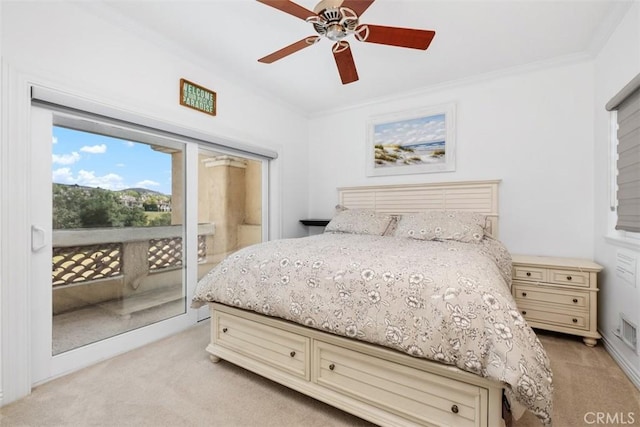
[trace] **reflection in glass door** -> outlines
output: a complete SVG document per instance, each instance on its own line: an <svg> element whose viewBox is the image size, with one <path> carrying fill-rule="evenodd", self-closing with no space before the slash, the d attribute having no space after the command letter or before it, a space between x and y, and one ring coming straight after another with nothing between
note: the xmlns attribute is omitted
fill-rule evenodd
<svg viewBox="0 0 640 427"><path fill-rule="evenodd" d="M53 326L52 355L58 354L185 313L186 309L183 254L184 222L183 218L184 200L183 158L184 146L177 144L138 142L54 125L53 132L53 237L52 278ZM204 226L199 229L199 259L205 259L211 227Z"/></svg>
<svg viewBox="0 0 640 427"><path fill-rule="evenodd" d="M200 247L204 249L206 256L199 258L198 279L204 277L209 270L230 254L242 248L263 241L263 161L251 159L235 155L222 154L205 148L200 148L198 156L198 227L207 227L213 232L206 235ZM208 316L208 307L203 307L199 312L198 319L202 320Z"/></svg>

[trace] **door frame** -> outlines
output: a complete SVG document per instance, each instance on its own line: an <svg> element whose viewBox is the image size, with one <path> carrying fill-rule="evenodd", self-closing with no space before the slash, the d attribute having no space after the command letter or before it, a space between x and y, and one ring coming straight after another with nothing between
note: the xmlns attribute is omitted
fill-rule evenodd
<svg viewBox="0 0 640 427"><path fill-rule="evenodd" d="M30 394L33 383L31 346L32 330L32 293L29 285L32 281L30 269L31 239L31 222L28 214L31 203L29 192L31 185L31 87L37 86L64 93L73 93L46 77L36 77L14 67L3 59L1 63L0 152L0 193L4 201L0 205L0 407ZM265 189L263 203L265 210L263 219L265 240L279 236L282 228L281 219L273 210L280 211L280 198L276 192L269 191L273 186L280 188L279 161L264 161L266 167L263 172L269 179L262 182ZM166 326L177 332L195 323L183 327L177 320ZM187 132L207 136L214 142L218 136L187 128ZM125 111L99 102L100 97L93 96L91 101L114 110ZM140 345L140 339L132 334L125 339ZM61 372L70 369L63 361L56 370ZM235 138L219 137L221 141L236 143ZM197 222L192 217L190 224L197 228ZM95 351L101 351L102 344L96 344ZM161 121L139 113L151 121ZM74 92L82 101L88 99ZM191 215L196 216L198 211L191 209ZM239 146L248 147L245 143L238 141ZM186 310L195 316L195 310ZM148 342L158 338L151 337Z"/></svg>
<svg viewBox="0 0 640 427"><path fill-rule="evenodd" d="M197 312L188 308L188 297L194 293L197 275L196 269L188 266L197 266L197 251L186 249L182 279L185 295L185 312L176 316L58 354L52 356L52 298L51 275L52 237L51 217L52 213L51 176L52 131L59 113L38 105L31 105L30 110L31 144L30 163L31 169L29 199L31 207L31 234L36 226L39 234L44 234L44 247L31 252L31 340L31 382L34 386L114 356L182 331L197 322ZM184 174L184 248L197 248L197 169L182 167ZM184 157L185 165L197 161L197 148L194 144L184 143ZM82 118L78 119L92 123L92 119Z"/></svg>

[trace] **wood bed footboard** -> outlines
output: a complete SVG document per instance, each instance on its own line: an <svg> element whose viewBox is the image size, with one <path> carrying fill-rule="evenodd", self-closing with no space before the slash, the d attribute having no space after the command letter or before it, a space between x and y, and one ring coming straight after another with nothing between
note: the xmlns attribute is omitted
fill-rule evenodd
<svg viewBox="0 0 640 427"><path fill-rule="evenodd" d="M216 303L210 303L211 317L211 342L206 348L214 362L223 359L333 406L382 426L424 426L487 427L503 426L502 411L502 384L463 371L457 368L417 358L379 346L334 335L279 319Z"/></svg>

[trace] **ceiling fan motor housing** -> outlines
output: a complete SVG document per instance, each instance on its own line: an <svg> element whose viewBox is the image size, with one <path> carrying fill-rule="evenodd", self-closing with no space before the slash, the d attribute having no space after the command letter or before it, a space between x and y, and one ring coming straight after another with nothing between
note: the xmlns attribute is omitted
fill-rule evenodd
<svg viewBox="0 0 640 427"><path fill-rule="evenodd" d="M306 20L313 24L314 28L317 33L334 41L338 41L350 34L354 33L359 23L358 17L354 11L345 7L341 7L342 0L323 0L314 8L314 12L318 15Z"/></svg>

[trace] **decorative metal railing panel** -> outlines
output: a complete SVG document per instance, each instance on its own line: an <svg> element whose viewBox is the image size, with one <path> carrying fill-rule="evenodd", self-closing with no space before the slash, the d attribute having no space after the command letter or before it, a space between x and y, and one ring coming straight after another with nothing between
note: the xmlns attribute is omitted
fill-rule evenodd
<svg viewBox="0 0 640 427"><path fill-rule="evenodd" d="M117 276L122 274L122 243L105 243L104 244L70 247L63 247L53 248L52 281L54 287L56 286L89 281Z"/></svg>
<svg viewBox="0 0 640 427"><path fill-rule="evenodd" d="M149 241L149 270L153 271L166 268L174 267L182 265L183 250L181 237L154 239ZM198 235L198 262L203 262L206 258L206 254L207 248L205 235Z"/></svg>
<svg viewBox="0 0 640 427"><path fill-rule="evenodd" d="M182 237L173 238L153 239L149 241L149 255L148 259L149 265L149 270L153 271L159 269L178 266L182 265L183 252L182 243Z"/></svg>

